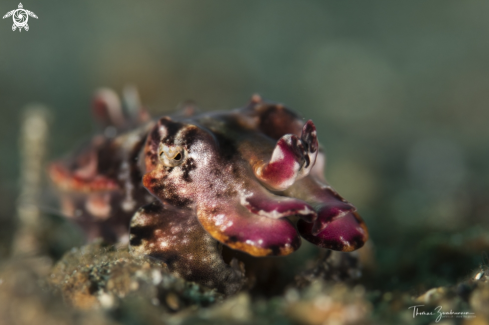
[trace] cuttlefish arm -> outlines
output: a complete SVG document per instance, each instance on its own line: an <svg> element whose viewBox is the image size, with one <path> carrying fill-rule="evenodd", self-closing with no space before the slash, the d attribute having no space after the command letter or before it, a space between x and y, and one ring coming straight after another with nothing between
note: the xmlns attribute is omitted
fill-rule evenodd
<svg viewBox="0 0 489 325"><path fill-rule="evenodd" d="M299 233L308 241L320 247L339 251L348 252L355 250L363 246L368 239L368 231L364 222L357 212L355 207L346 201L330 186L324 183L316 177L312 176L308 176L296 182L284 192L285 195L298 198L307 202L313 206L317 213L317 218L314 223L310 223L299 220L297 225Z"/></svg>
<svg viewBox="0 0 489 325"><path fill-rule="evenodd" d="M293 134L287 134L281 137L277 142L270 159L258 162L253 165L255 175L264 185L273 190L282 191L286 189L296 181L308 175L315 163L319 147L316 133L316 129L312 121L309 120L303 127L300 138Z"/></svg>
<svg viewBox="0 0 489 325"><path fill-rule="evenodd" d="M294 227L290 221L286 218L276 219L258 215L250 212L244 207L240 206L239 201L232 205L224 204L220 204L215 207L211 207L205 206L197 208L197 215L200 222L204 229L213 237L233 249L242 251L254 256L281 256L290 254L299 248L301 244L301 240Z"/></svg>
<svg viewBox="0 0 489 325"><path fill-rule="evenodd" d="M311 157L308 157L311 162L310 170L307 168L303 169L301 176L305 176L308 172L312 175L324 181L324 177L323 172L325 168L326 158L323 150L319 144L318 153L313 152L317 145L316 131L314 125L310 121L306 123L298 114L280 104L276 104L264 102L260 96L255 93L247 106L240 110L241 116L250 118L255 121L253 123L255 129L272 139L279 142L282 137L284 141L296 142L298 146L300 142L309 144L310 152L306 153ZM280 156L279 153L283 147L289 147L282 144L277 145L274 151L275 157ZM269 157L265 157L265 162L257 165L261 169L266 163L276 159L270 159L271 154ZM285 149L293 154L295 145ZM307 158L298 156L298 161ZM308 124L307 128L304 124ZM312 157L316 154L316 158Z"/></svg>
<svg viewBox="0 0 489 325"><path fill-rule="evenodd" d="M310 219L304 218L298 221L297 227L301 235L307 240L321 247L342 251L352 251L362 246L368 238L368 232L365 224L356 211L355 207L346 201L331 187L326 183L323 173L326 161L324 153L318 144L315 125L310 121L304 123L298 115L278 104L270 104L264 103L259 96L254 96L248 106L243 112L257 119L256 128L269 137L277 141L273 150L268 149L271 154L263 150L261 155L247 155L256 177L264 186L287 197L297 198L313 207L317 215ZM255 145L253 148L255 152L259 152L260 148Z"/></svg>

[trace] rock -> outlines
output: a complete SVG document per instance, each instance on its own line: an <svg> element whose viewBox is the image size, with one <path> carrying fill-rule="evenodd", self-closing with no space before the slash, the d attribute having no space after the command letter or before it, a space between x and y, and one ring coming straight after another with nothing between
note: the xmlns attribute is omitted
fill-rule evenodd
<svg viewBox="0 0 489 325"><path fill-rule="evenodd" d="M116 309L125 297L137 297L145 300L153 305L162 306L167 312L173 312L192 305L206 306L222 299L222 295L213 290L208 289L182 279L171 274L165 264L158 260L142 256L135 256L129 253L127 247L104 246L100 243L94 243L89 245L73 249L68 253L54 266L49 278L49 285L56 291L60 292L66 301L77 308L86 309Z"/></svg>

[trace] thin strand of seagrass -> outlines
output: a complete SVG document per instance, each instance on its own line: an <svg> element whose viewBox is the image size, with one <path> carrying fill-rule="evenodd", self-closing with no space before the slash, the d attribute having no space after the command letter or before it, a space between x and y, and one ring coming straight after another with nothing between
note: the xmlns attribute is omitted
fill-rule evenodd
<svg viewBox="0 0 489 325"><path fill-rule="evenodd" d="M20 148L20 190L17 205L17 217L18 227L13 243L12 252L14 256L33 256L38 253L41 246L37 237L40 227L40 223L41 213L38 207L42 186L44 163L46 152L46 144L48 136L48 112L43 106L33 105L25 109L21 123L21 130L19 142Z"/></svg>

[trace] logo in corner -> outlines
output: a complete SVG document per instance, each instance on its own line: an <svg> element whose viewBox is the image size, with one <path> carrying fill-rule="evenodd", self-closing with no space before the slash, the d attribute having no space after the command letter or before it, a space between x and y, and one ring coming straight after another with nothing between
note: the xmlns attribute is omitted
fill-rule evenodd
<svg viewBox="0 0 489 325"><path fill-rule="evenodd" d="M18 29L20 33L23 27L27 32L29 29L29 27L27 23L28 21L28 17L30 16L37 19L39 18L32 12L28 10L23 9L23 7L22 3L19 3L18 8L9 12L3 16L3 19L7 18L11 16L13 17L13 21L12 30L15 31L18 27Z"/></svg>

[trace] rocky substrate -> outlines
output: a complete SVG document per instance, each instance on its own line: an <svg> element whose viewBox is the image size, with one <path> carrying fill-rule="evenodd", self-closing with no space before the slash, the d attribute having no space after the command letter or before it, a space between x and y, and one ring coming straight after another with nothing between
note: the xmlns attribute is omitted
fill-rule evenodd
<svg viewBox="0 0 489 325"><path fill-rule="evenodd" d="M37 257L13 259L2 262L0 273L0 324L223 324L424 324L437 323L436 307L442 306L442 312L457 312L443 315L439 324L489 324L489 283L483 271L455 285L431 289L421 295L408 292L383 291L368 288L359 281L360 270L356 255L335 253L324 254L315 264L295 277L284 289L282 293L268 297L249 290L227 297L215 291L184 280L171 274L164 263L156 260L130 254L126 247L105 246L97 243L73 249L54 264L49 257ZM420 306L418 312L426 314L413 315L413 306Z"/></svg>

